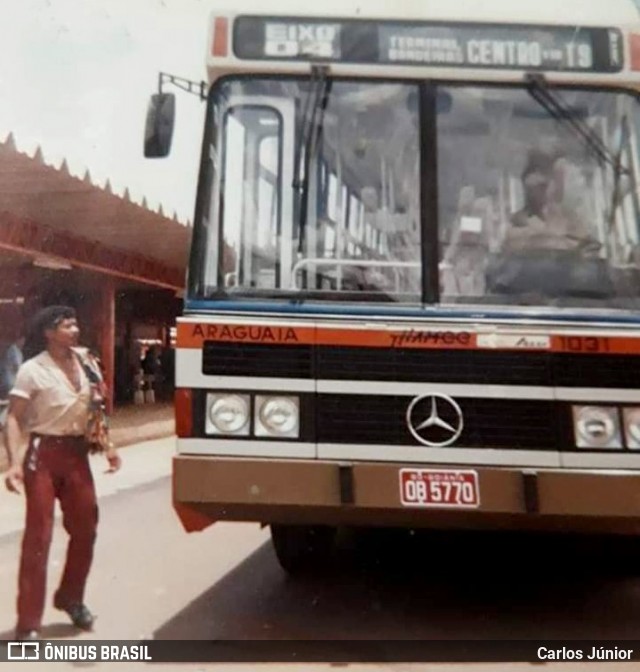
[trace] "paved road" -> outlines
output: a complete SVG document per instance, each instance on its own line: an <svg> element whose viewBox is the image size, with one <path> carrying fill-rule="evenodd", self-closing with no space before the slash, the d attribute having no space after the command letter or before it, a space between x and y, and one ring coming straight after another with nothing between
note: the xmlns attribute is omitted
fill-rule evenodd
<svg viewBox="0 0 640 672"><path fill-rule="evenodd" d="M132 483L128 489L108 491L102 498L100 532L87 602L98 615L95 635L79 635L51 608L46 609L44 635L51 638L104 639L322 639L329 659L344 638L378 640L567 638L578 639L636 638L640 627L640 580L615 573L615 561L599 559L595 571L580 573L579 567L591 564L599 549L594 545L571 550L550 539L517 546L516 541L477 537L366 535L358 540L345 536L334 567L312 579L291 581L280 571L265 531L252 524L219 524L200 534L185 535L171 509L169 478L163 476L150 482ZM0 638L11 637L20 533L12 532L0 537ZM63 559L65 536L58 524L51 556L51 593ZM468 669L472 666L451 666L387 664L366 667L404 670ZM180 670L228 669L228 665L183 665ZM304 665L286 670L312 670L321 666ZM509 665L501 669L524 670L528 665ZM578 664L563 664L562 670L581 669ZM121 664L118 669L141 669L133 664ZM232 668L256 670L255 664ZM598 670L607 670L612 664L600 664ZM495 664L477 669L499 669Z"/></svg>

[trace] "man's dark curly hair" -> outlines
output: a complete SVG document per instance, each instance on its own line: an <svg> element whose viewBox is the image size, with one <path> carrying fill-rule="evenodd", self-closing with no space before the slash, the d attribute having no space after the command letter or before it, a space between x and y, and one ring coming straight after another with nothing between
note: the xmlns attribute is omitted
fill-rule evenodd
<svg viewBox="0 0 640 672"><path fill-rule="evenodd" d="M63 305L54 305L41 309L35 316L31 322L26 336L24 348L24 360L31 359L47 348L47 342L45 332L48 330L55 329L63 320L76 318L76 311L71 307Z"/></svg>

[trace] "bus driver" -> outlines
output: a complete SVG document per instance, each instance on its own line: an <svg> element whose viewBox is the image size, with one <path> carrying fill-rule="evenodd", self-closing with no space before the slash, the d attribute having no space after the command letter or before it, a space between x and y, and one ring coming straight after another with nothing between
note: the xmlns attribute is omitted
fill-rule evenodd
<svg viewBox="0 0 640 672"><path fill-rule="evenodd" d="M594 256L601 246L592 235L587 221L576 209L569 197L568 174L571 168L566 160L556 152L537 150L531 150L522 177L524 192L524 207L512 216L505 238L503 249L506 252L534 252L542 250L571 251L577 252L584 256Z"/></svg>

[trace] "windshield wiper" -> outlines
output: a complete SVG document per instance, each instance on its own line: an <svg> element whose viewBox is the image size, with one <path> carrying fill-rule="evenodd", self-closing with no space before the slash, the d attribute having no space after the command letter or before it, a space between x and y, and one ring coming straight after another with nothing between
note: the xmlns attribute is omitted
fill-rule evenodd
<svg viewBox="0 0 640 672"><path fill-rule="evenodd" d="M628 118L626 114L622 117L620 129L620 145L618 150L615 155L616 167L614 170L614 177L609 215L609 230L611 231L615 225L616 221L616 212L622 201L621 179L623 174L629 175L634 179L633 171L629 168L622 168L622 158L631 137Z"/></svg>
<svg viewBox="0 0 640 672"><path fill-rule="evenodd" d="M622 167L619 160L595 131L590 126L580 119L576 118L571 109L563 100L557 91L552 90L543 75L531 73L524 76L527 84L527 91L552 117L572 130L583 142L588 151L602 163L608 163L613 169L616 177L630 172L628 168Z"/></svg>
<svg viewBox="0 0 640 672"><path fill-rule="evenodd" d="M298 201L299 205L298 217L299 229L298 253L302 253L304 249L306 227L308 216L308 204L311 161L316 154L322 132L325 112L328 104L332 81L328 79L329 67L313 65L312 68L309 91L305 101L300 141L296 148L294 168L293 188L297 190L299 195ZM304 163L301 162L304 151Z"/></svg>

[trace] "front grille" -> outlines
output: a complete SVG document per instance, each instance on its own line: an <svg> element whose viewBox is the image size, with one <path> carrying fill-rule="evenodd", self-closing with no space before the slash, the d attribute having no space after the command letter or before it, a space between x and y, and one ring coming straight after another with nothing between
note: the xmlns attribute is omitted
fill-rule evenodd
<svg viewBox="0 0 640 672"><path fill-rule="evenodd" d="M640 379L640 357L619 355L556 354L538 352L490 352L475 350L440 350L320 346L302 345L278 345L207 341L203 349L203 374L208 375L243 376L337 380L367 380L485 385L512 385L635 389Z"/></svg>
<svg viewBox="0 0 640 672"><path fill-rule="evenodd" d="M313 350L311 345L290 345L284 346L261 344L251 344L231 342L220 342L206 341L203 347L203 361L202 370L205 375L292 378L311 378L313 374Z"/></svg>
<svg viewBox="0 0 640 672"><path fill-rule="evenodd" d="M549 401L534 401L457 398L464 417L464 430L455 445L468 447L491 448L557 450L563 443L563 437L566 433L561 420L566 414L562 406ZM418 445L407 425L406 414L413 397L327 394L317 395L317 439L319 443L395 445Z"/></svg>
<svg viewBox="0 0 640 672"><path fill-rule="evenodd" d="M553 372L555 383L558 387L581 387L604 388L637 389L640 382L640 357L636 356L610 355L593 355L565 354L554 357Z"/></svg>
<svg viewBox="0 0 640 672"><path fill-rule="evenodd" d="M349 381L424 382L475 386L494 385L636 389L640 378L640 357L619 355L597 355L532 352L499 352L475 350L442 350L261 344L207 341L203 349L203 371L205 375L217 376ZM453 446L512 449L565 450L574 445L572 418L570 404L541 400L513 400L507 394L504 399L493 399L456 397L464 416L464 430ZM393 445L421 445L408 428L406 414L413 397L400 394L405 391L400 387L397 395L376 394L375 384L369 385L371 394L316 394L301 395L305 441L338 444Z"/></svg>
<svg viewBox="0 0 640 672"><path fill-rule="evenodd" d="M317 374L319 379L350 380L373 380L407 382L427 382L548 386L552 384L550 356L544 353L514 353L471 351L404 349L385 349L350 347L318 347L317 352Z"/></svg>

